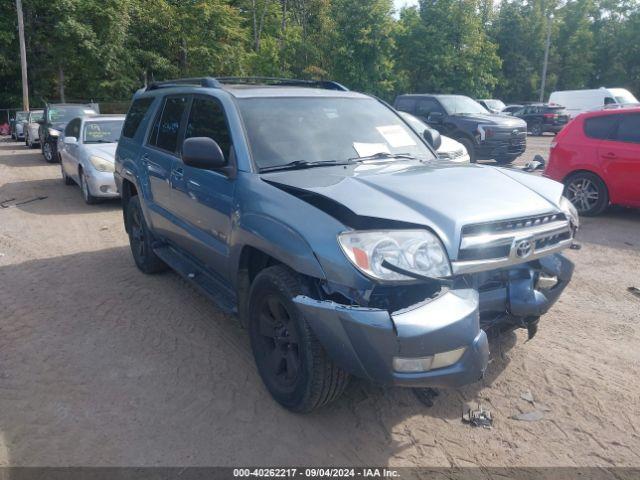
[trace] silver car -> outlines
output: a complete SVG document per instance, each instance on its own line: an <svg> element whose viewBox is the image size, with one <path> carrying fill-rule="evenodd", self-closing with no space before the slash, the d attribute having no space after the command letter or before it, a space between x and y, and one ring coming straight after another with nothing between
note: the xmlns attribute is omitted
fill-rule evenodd
<svg viewBox="0 0 640 480"><path fill-rule="evenodd" d="M65 130L63 139L58 145L60 156L62 177L66 185L79 184L84 199L87 204L94 204L105 198L115 198L119 196L114 180L114 161L115 153L125 117L120 115L95 115L76 118L70 121Z"/></svg>
<svg viewBox="0 0 640 480"><path fill-rule="evenodd" d="M29 112L27 119L23 123L23 129L24 133L25 145L30 148L34 148L35 146L39 145L39 123L43 117L43 110L33 110Z"/></svg>

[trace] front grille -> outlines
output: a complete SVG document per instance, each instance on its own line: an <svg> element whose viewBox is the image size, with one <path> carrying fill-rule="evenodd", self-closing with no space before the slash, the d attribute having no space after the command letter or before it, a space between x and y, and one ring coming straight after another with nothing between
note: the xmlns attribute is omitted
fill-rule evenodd
<svg viewBox="0 0 640 480"><path fill-rule="evenodd" d="M487 223L466 225L462 229L461 241L457 259L453 264L455 273L466 273L485 270L532 260L540 256L569 246L572 240L572 232L569 221L563 213L549 213L545 214Z"/></svg>
<svg viewBox="0 0 640 480"><path fill-rule="evenodd" d="M475 235L508 231L512 231L548 223L559 220L566 220L564 213L554 213L527 217L526 217L495 222L467 225L463 227L462 232L463 236L468 235Z"/></svg>

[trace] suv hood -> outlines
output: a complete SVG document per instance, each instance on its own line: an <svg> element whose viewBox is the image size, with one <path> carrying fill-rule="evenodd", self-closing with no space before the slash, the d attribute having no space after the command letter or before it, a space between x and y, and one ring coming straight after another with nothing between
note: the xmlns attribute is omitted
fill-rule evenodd
<svg viewBox="0 0 640 480"><path fill-rule="evenodd" d="M439 235L452 259L456 258L462 225L472 224L525 217L561 211L557 205L563 190L561 183L513 170L477 165L461 165L444 161L425 163L396 160L392 162L362 164L268 173L262 175L263 180L305 200L309 200L307 191L330 200L325 206L337 202L358 216L385 220L429 227ZM323 208L329 215L336 215L333 208Z"/></svg>
<svg viewBox="0 0 640 480"><path fill-rule="evenodd" d="M519 118L507 115L487 113L485 114L465 114L451 115L454 117L460 118L469 121L487 125L494 125L507 128L514 128L526 126L525 122Z"/></svg>

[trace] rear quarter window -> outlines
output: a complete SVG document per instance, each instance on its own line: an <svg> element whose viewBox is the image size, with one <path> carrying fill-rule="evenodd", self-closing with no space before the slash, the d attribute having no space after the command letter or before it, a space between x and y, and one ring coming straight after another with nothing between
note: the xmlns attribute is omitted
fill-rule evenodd
<svg viewBox="0 0 640 480"><path fill-rule="evenodd" d="M122 135L128 138L133 138L135 135L143 119L151 104L153 103L154 97L146 97L134 101L128 112L123 126Z"/></svg>
<svg viewBox="0 0 640 480"><path fill-rule="evenodd" d="M584 132L587 137L597 139L609 139L617 123L617 119L615 115L608 115L606 116L600 116L586 119L584 125Z"/></svg>

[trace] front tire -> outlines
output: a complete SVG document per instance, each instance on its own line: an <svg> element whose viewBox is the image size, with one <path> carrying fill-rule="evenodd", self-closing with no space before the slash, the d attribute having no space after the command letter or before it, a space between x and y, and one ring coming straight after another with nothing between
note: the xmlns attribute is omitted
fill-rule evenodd
<svg viewBox="0 0 640 480"><path fill-rule="evenodd" d="M342 394L348 383L349 375L331 361L292 299L303 292L301 278L286 267L278 265L266 269L260 272L252 283L249 299L249 331L252 348L258 371L267 389L275 400L289 410L299 413L307 413L335 400Z"/></svg>
<svg viewBox="0 0 640 480"><path fill-rule="evenodd" d="M470 163L475 163L477 162L477 158L475 150L475 146L472 140L466 137L462 137L455 139L459 142L464 145L464 146L468 153L470 159Z"/></svg>
<svg viewBox="0 0 640 480"><path fill-rule="evenodd" d="M512 163L517 157L518 156L511 156L509 157L500 157L495 159L496 162L500 165L508 165Z"/></svg>
<svg viewBox="0 0 640 480"><path fill-rule="evenodd" d="M75 183L67 174L61 162L61 174L64 184L68 186L72 185Z"/></svg>
<svg viewBox="0 0 640 480"><path fill-rule="evenodd" d="M598 176L589 172L578 172L568 177L565 181L565 186L564 195L574 204L580 215L589 216L595 216L601 214L607 207L609 203L608 191L605 182Z"/></svg>
<svg viewBox="0 0 640 480"><path fill-rule="evenodd" d="M125 215L131 250L135 263L139 270L146 274L152 274L161 272L167 269L167 265L156 255L152 248L153 240L145 220L138 196L133 196L129 200L125 207Z"/></svg>
<svg viewBox="0 0 640 480"><path fill-rule="evenodd" d="M55 163L57 159L57 154L56 149L51 141L45 141L42 149L45 160L48 163Z"/></svg>
<svg viewBox="0 0 640 480"><path fill-rule="evenodd" d="M86 176L83 170L80 170L78 174L79 179L80 183L80 187L83 198L86 204L90 205L94 205L100 202L99 198L92 195L90 191L89 184L87 180ZM66 178L65 181L66 184Z"/></svg>

